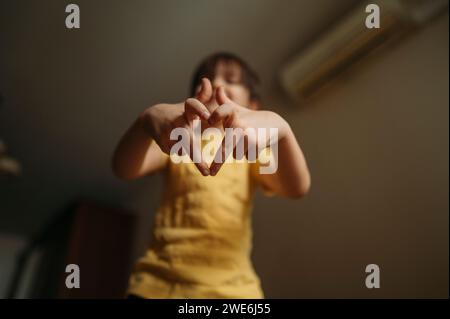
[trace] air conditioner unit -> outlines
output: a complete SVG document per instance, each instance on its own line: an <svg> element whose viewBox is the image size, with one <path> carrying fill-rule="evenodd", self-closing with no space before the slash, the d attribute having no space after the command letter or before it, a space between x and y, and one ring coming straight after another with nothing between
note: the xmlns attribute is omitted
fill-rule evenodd
<svg viewBox="0 0 450 319"><path fill-rule="evenodd" d="M354 10L311 45L304 50L299 55L282 67L280 75L282 85L289 95L297 100L304 100L312 95L327 82L331 80L354 63L360 60L375 49L386 43L398 38L443 11L448 5L448 0L380 0L378 1L370 1ZM370 14L366 12L366 6L373 3L378 5L380 9L380 28L367 28L365 24L366 17Z"/></svg>

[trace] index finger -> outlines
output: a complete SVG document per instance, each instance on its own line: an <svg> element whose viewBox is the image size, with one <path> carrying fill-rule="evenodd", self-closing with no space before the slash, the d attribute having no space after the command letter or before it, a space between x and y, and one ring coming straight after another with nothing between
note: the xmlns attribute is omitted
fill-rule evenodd
<svg viewBox="0 0 450 319"><path fill-rule="evenodd" d="M209 119L210 115L209 111L205 105L195 98L190 98L185 101L185 111L186 119L187 121L191 121L197 117L197 116L206 121Z"/></svg>
<svg viewBox="0 0 450 319"><path fill-rule="evenodd" d="M213 93L212 85L209 79L205 77L203 79L202 77L200 88L195 97L201 102L203 103L207 103L211 98Z"/></svg>

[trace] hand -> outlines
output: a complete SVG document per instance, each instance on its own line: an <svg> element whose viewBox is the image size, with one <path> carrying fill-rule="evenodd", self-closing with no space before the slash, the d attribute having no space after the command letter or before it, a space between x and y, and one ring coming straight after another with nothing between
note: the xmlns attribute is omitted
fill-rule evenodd
<svg viewBox="0 0 450 319"><path fill-rule="evenodd" d="M187 99L184 103L172 104L161 104L150 107L144 114L146 126L151 136L159 146L163 152L169 155L172 147L177 141L169 139L171 132L176 128L185 128L190 134L190 140L191 150L185 150L186 153L189 154L194 163L202 174L205 176L209 175L209 170L208 166L201 156L201 151L193 141L193 120L200 119L206 121L210 118L210 113L204 104L209 101L212 95L212 87L210 81L206 79L202 79L202 83L195 97ZM196 157L202 160L198 163L192 159Z"/></svg>
<svg viewBox="0 0 450 319"><path fill-rule="evenodd" d="M289 130L289 126L283 118L274 112L266 111L255 111L239 105L231 100L226 94L224 87L220 87L216 90L215 99L219 105L210 116L208 121L210 125L217 125L220 121L224 128L241 129L244 134L246 129L251 128L257 134L253 135L242 135L243 141L244 154L249 158L249 149L258 150L263 149L273 143L277 143L284 138ZM225 135L221 145L217 152L214 160L209 169L212 176L216 175L227 158L232 153L235 158L240 159L241 154L236 153L236 148L239 142L239 135L237 140L231 139L231 143L227 145ZM266 129L265 137L261 139L258 138L258 129ZM274 131L275 128L278 134L270 136L270 133Z"/></svg>

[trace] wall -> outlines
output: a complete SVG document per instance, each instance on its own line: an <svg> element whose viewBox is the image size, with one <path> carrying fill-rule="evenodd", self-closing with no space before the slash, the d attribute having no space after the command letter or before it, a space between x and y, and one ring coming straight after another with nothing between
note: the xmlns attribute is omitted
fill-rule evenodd
<svg viewBox="0 0 450 319"><path fill-rule="evenodd" d="M312 174L312 189L309 196L299 201L258 198L255 209L255 248L254 259L268 297L448 297L448 153L449 71L448 11L424 29L353 68L326 88L307 105L282 112L290 121L307 157ZM369 290L364 287L365 266L372 262L381 267L381 290Z"/></svg>

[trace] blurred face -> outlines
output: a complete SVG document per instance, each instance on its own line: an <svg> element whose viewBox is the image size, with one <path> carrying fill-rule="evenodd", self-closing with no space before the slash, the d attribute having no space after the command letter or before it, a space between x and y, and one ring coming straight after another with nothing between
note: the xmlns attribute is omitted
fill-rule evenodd
<svg viewBox="0 0 450 319"><path fill-rule="evenodd" d="M231 61L232 62L219 61L216 66L214 73L212 77L208 77L211 81L214 93L218 87L223 86L229 98L236 103L242 106L247 108L256 109L256 104L250 98L250 93L246 86L242 82L241 68L238 63ZM214 98L207 106L211 111L217 107L217 103Z"/></svg>

